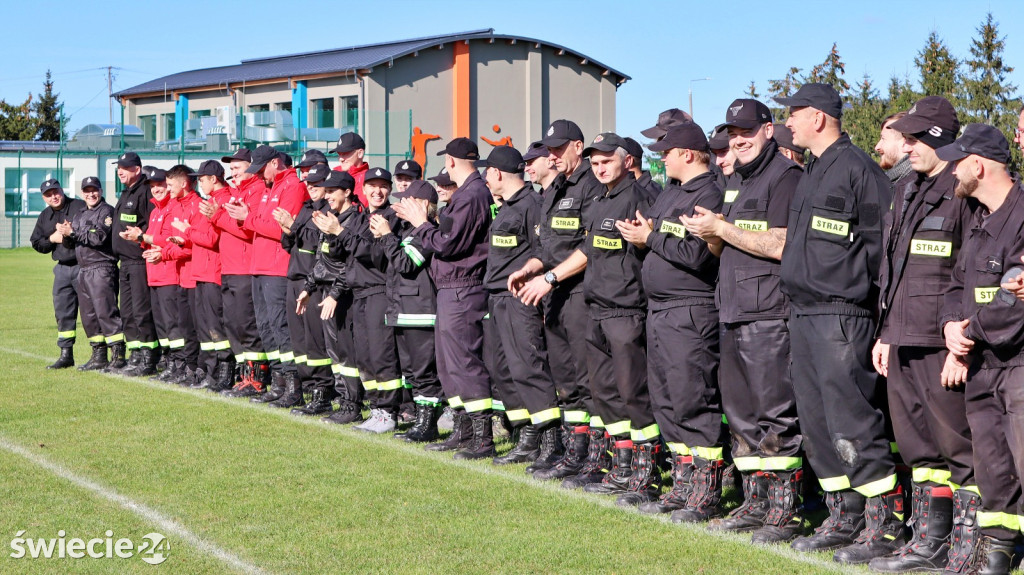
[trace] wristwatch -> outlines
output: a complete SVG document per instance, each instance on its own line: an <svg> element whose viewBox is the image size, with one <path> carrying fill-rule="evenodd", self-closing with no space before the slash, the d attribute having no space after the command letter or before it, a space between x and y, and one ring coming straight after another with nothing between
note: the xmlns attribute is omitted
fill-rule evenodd
<svg viewBox="0 0 1024 575"><path fill-rule="evenodd" d="M553 271L548 271L543 277L544 280L553 287L558 287L558 279L556 275L555 275Z"/></svg>

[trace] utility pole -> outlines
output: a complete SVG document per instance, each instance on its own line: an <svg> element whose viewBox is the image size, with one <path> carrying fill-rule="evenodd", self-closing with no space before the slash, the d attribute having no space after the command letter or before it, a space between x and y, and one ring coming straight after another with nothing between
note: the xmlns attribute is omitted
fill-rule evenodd
<svg viewBox="0 0 1024 575"><path fill-rule="evenodd" d="M108 90L108 108L109 116L108 123L112 123L113 118L112 115L112 66L107 66L108 78L107 76Z"/></svg>
<svg viewBox="0 0 1024 575"><path fill-rule="evenodd" d="M706 77L702 78L691 79L689 83L688 100L689 98L689 112L692 119L693 113L692 86L693 82L706 81L713 79L710 77Z"/></svg>

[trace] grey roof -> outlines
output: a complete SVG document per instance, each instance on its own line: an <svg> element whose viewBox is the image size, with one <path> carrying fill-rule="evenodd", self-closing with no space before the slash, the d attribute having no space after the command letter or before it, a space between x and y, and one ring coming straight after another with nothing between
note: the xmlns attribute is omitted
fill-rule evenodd
<svg viewBox="0 0 1024 575"><path fill-rule="evenodd" d="M542 44L569 53L593 66L602 68L619 77L619 83L629 80L629 76L568 48L540 40L518 36L494 34L494 29L482 29L467 32L327 50L244 60L240 64L181 72L152 80L117 92L113 96L118 98L132 95L165 91L182 91L194 88L233 84L243 82L332 73L341 73L371 68L415 52L450 42L479 39L511 40Z"/></svg>

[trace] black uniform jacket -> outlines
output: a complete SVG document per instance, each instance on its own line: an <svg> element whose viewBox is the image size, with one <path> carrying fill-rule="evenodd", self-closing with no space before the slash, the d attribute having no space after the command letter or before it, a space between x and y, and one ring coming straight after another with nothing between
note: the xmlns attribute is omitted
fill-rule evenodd
<svg viewBox="0 0 1024 575"><path fill-rule="evenodd" d="M542 261L545 269L551 269L564 261L577 249L581 249L586 235L583 212L585 206L593 197L604 194L607 188L595 178L588 160L584 160L570 176L559 175L543 194L542 217L539 230L540 250L535 256ZM573 277L560 284L560 289L572 290L581 284L582 278Z"/></svg>
<svg viewBox="0 0 1024 575"><path fill-rule="evenodd" d="M114 208L101 199L95 207L79 212L71 222L72 230L72 235L65 238L64 245L69 248L73 245L79 265L85 268L100 265L116 266L117 258L112 251L111 243L113 224Z"/></svg>
<svg viewBox="0 0 1024 575"><path fill-rule="evenodd" d="M509 275L518 270L539 250L539 232L542 198L531 186L525 186L502 204L489 229L489 248L484 286L492 293L507 292L507 282Z"/></svg>
<svg viewBox="0 0 1024 575"><path fill-rule="evenodd" d="M431 271L437 288L455 288L481 285L484 278L488 248L488 231L492 218L493 199L484 181L478 173L472 173L453 194L451 200L440 213L438 226L429 221L417 227L415 232L423 246L434 254L431 263Z"/></svg>
<svg viewBox="0 0 1024 575"><path fill-rule="evenodd" d="M377 238L375 248L375 257L387 258L387 276L386 291L389 301L385 319L386 325L398 327L434 327L436 319L436 290L429 272L431 253L423 247L413 232L413 227L405 221L399 221L393 229L393 233Z"/></svg>
<svg viewBox="0 0 1024 575"><path fill-rule="evenodd" d="M121 259L142 260L142 248L140 242L132 242L125 240L118 235L129 226L136 226L143 230L147 230L149 217L153 207L149 183L145 176L140 175L139 179L131 186L122 192L115 207L115 212L112 237L112 246L115 254Z"/></svg>
<svg viewBox="0 0 1024 575"><path fill-rule="evenodd" d="M320 230L313 224L312 215L315 210L326 213L330 208L325 198L317 201L307 200L296 216L290 228L290 233L282 233L281 244L282 248L291 255L286 277L290 280L296 280L305 279L313 268L320 235Z"/></svg>
<svg viewBox="0 0 1024 575"><path fill-rule="evenodd" d="M74 248L65 247L62 243L53 243L49 239L56 229L57 223L70 222L80 212L86 209L86 204L82 200L65 197L64 201L59 209L55 210L48 206L40 213L30 238L31 245L39 253L50 253L53 260L65 265L77 265Z"/></svg>
<svg viewBox="0 0 1024 575"><path fill-rule="evenodd" d="M342 247L338 237L320 233L318 237L315 257L313 266L306 280L305 291L312 291L318 286L327 290L327 295L338 301L342 292L349 291L346 278L348 254ZM360 214L362 209L358 204L354 204L342 213L337 214L341 226L346 229Z"/></svg>

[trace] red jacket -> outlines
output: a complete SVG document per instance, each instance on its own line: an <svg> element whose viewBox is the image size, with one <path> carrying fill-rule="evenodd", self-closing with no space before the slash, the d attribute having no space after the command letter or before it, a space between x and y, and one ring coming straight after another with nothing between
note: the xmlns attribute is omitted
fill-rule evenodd
<svg viewBox="0 0 1024 575"><path fill-rule="evenodd" d="M147 282L149 286L154 287L177 285L178 281L177 266L175 261L163 260L155 264L146 262ZM170 206L170 197L166 195L162 202L158 202L154 197L151 201L155 207L150 214L147 227L144 232L155 237L174 234L165 233L164 228L173 230L170 225L171 220L167 217ZM144 249L150 247L145 244Z"/></svg>
<svg viewBox="0 0 1024 575"><path fill-rule="evenodd" d="M254 252L251 274L286 277L290 257L289 253L282 249L280 241L282 231L272 214L274 209L281 207L288 211L293 217L297 215L303 204L309 197L306 188L298 179L295 170L289 169L277 174L271 188L264 193L255 209L250 208L250 212L242 227L254 232L253 246Z"/></svg>
<svg viewBox="0 0 1024 575"><path fill-rule="evenodd" d="M363 207L368 207L367 200L363 191L363 185L365 181L366 172L368 171L370 165L366 162L363 162L362 164L355 166L348 170L348 174L352 175L355 181L354 193ZM334 168L335 171L343 171L340 166Z"/></svg>
<svg viewBox="0 0 1024 575"><path fill-rule="evenodd" d="M195 288L196 281L192 267L193 243L186 238L187 234L178 230L170 223L165 221L164 229L168 232L160 236L154 238L154 242L163 249L163 259L177 262L179 285L184 288ZM199 195L191 191L180 198L170 200L168 218L171 222L179 220L191 223L202 217L197 210L200 199ZM172 236L182 237L185 241L180 246L166 240Z"/></svg>
<svg viewBox="0 0 1024 575"><path fill-rule="evenodd" d="M214 228L210 220L198 212L198 201L197 204L197 213L189 220L190 226L183 237L193 245L192 262L192 272L196 282L214 283L220 286L221 280L221 259L219 249L219 230Z"/></svg>
<svg viewBox="0 0 1024 575"><path fill-rule="evenodd" d="M223 208L219 208L210 222L220 231L221 275L249 275L252 269L253 235L252 231L243 228L238 221L231 218ZM239 199L248 205L251 212L255 209L266 190L265 182L257 175L242 182L238 188L226 188L213 195L221 206L234 199Z"/></svg>

